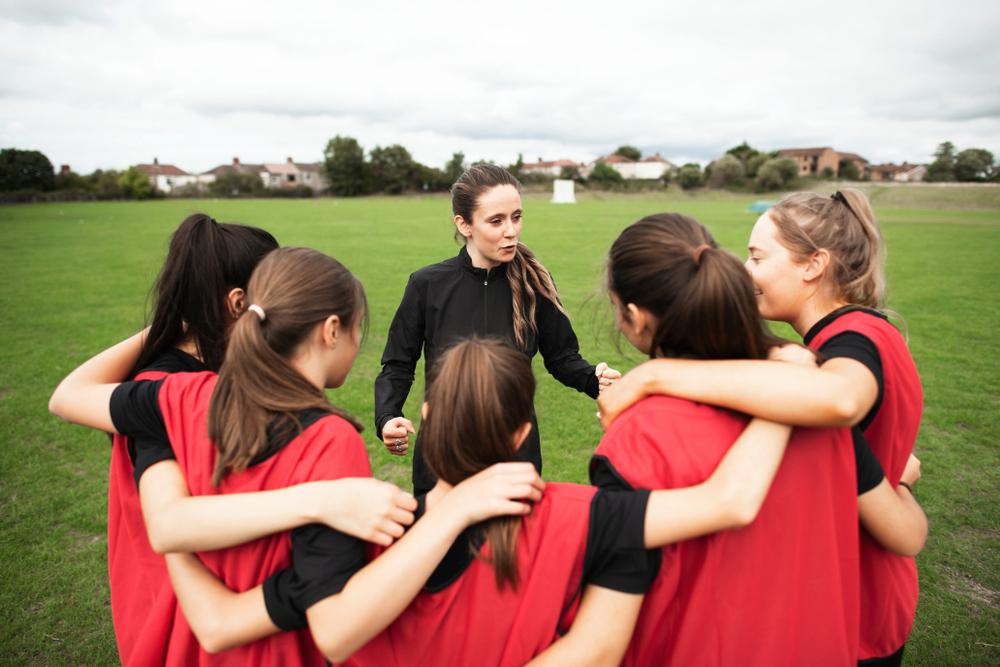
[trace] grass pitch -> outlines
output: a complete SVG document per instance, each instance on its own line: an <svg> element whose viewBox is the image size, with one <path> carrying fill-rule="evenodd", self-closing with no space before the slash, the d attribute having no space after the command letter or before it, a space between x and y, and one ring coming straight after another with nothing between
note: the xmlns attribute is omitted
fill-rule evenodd
<svg viewBox="0 0 1000 667"><path fill-rule="evenodd" d="M371 331L345 387L332 393L333 400L369 424L365 434L375 475L406 486L410 463L387 455L372 432L372 387L387 328L410 272L454 254L447 198L432 196L397 198L58 204L0 207L0 516L0 661L21 664L113 664L116 660L106 576L106 487L109 450L107 437L59 422L46 412L47 398L58 381L80 361L142 327L148 290L163 259L169 235L184 216L194 211L265 227L284 245L309 245L336 256L365 282L371 308ZM925 468L917 492L931 520L931 536L920 558L921 600L906 659L910 665L993 664L1000 662L1000 513L997 509L1000 388L1000 268L1000 189L979 189L962 196L957 190L873 188L871 194L889 246L890 307L905 317L910 343L924 382L926 407L917 449ZM585 358L626 370L642 358L613 335L607 300L600 288L603 256L621 228L644 215L671 209L689 214L709 226L720 242L741 256L755 217L744 212L753 195L584 195L576 206L552 206L542 194L526 197L524 238L553 273L574 322ZM537 402L547 479L586 482L586 461L601 435L593 401L552 381L536 358L539 383ZM406 413L415 417L422 390L420 367Z"/></svg>

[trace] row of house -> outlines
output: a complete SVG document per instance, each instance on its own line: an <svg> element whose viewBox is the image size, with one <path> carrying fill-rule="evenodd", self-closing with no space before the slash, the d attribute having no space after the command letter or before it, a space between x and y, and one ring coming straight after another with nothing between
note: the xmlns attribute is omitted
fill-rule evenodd
<svg viewBox="0 0 1000 667"><path fill-rule="evenodd" d="M777 151L779 157L786 157L798 163L800 176L840 176L842 166L847 163L853 163L857 170L857 176L875 181L921 182L926 174L926 166L906 163L899 165L892 164L872 165L863 157L854 153L836 151L831 147L818 147L816 148L795 148L781 149Z"/></svg>
<svg viewBox="0 0 1000 667"><path fill-rule="evenodd" d="M151 164L140 164L135 167L148 177L154 189L164 193L169 193L175 189L187 186L204 187L221 177L234 173L252 174L258 176L265 187L276 189L305 186L315 191L323 191L328 185L322 170L322 163L297 163L289 156L284 163L273 163L253 164L241 163L238 157L234 157L231 164L224 164L199 174L190 173L172 164L161 164L156 157Z"/></svg>
<svg viewBox="0 0 1000 667"><path fill-rule="evenodd" d="M570 160L564 159L552 161L544 161L540 156L537 162L522 164L521 171L525 174L536 174L554 177L559 177L564 168L574 169L583 177L588 177L598 162L602 162L616 170L626 179L646 179L651 180L660 179L666 172L675 170L676 166L658 153L638 160L615 154L603 156L589 163L580 163Z"/></svg>

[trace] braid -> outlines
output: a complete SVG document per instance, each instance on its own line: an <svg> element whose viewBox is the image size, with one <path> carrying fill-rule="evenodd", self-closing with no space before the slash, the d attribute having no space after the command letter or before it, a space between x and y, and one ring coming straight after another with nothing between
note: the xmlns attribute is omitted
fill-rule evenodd
<svg viewBox="0 0 1000 667"><path fill-rule="evenodd" d="M517 252L508 269L508 279L511 287L515 343L519 349L527 350L528 331L537 335L536 309L537 301L536 291L553 303L560 312L567 314L561 303L557 290L549 272L526 245L519 241Z"/></svg>

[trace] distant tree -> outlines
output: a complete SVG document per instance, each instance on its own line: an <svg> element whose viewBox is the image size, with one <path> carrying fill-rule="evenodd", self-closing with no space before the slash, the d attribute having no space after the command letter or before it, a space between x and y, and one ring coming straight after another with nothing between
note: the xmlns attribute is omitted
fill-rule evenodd
<svg viewBox="0 0 1000 667"><path fill-rule="evenodd" d="M636 147L629 145L622 145L615 150L614 154L637 161L641 159L641 151Z"/></svg>
<svg viewBox="0 0 1000 667"><path fill-rule="evenodd" d="M581 175L578 167L574 165L567 165L561 167L558 179L573 180L577 181L581 179Z"/></svg>
<svg viewBox="0 0 1000 667"><path fill-rule="evenodd" d="M324 167L330 187L332 193L339 196L357 196L365 193L368 180L368 166L365 161L364 150L354 138L338 135L329 141L324 152L325 163Z"/></svg>
<svg viewBox="0 0 1000 667"><path fill-rule="evenodd" d="M114 170L101 170L99 169L83 177L86 187L94 192L98 199L118 199L125 196L122 188L119 183L121 172Z"/></svg>
<svg viewBox="0 0 1000 667"><path fill-rule="evenodd" d="M464 161L465 159L464 153L460 152L455 152L450 160L445 164L444 173L450 185L457 181L466 168Z"/></svg>
<svg viewBox="0 0 1000 667"><path fill-rule="evenodd" d="M748 166L749 160L754 157L760 155L760 152L752 147L745 141L744 142L727 150L725 154L733 156L741 162L745 170Z"/></svg>
<svg viewBox="0 0 1000 667"><path fill-rule="evenodd" d="M48 158L41 152L32 150L21 150L13 148L0 150L0 191L25 190L50 190L54 188L54 173L52 165Z"/></svg>
<svg viewBox="0 0 1000 667"><path fill-rule="evenodd" d="M820 177L824 179L832 179L835 175L833 169L827 165L820 173Z"/></svg>
<svg viewBox="0 0 1000 667"><path fill-rule="evenodd" d="M523 155L519 152L516 162L512 164L507 166L507 170L513 175L517 178L521 178L524 164Z"/></svg>
<svg viewBox="0 0 1000 667"><path fill-rule="evenodd" d="M588 178L588 183L592 184L598 187L604 187L622 183L624 180L623 176L616 170L602 161L598 161L594 166Z"/></svg>
<svg viewBox="0 0 1000 667"><path fill-rule="evenodd" d="M951 142L947 141L940 144L934 154L935 159L927 168L925 180L931 182L941 182L954 181L956 177L955 172L955 147Z"/></svg>
<svg viewBox="0 0 1000 667"><path fill-rule="evenodd" d="M724 156L714 161L710 164L711 170L706 169L708 186L714 188L723 188L738 184L743 180L745 173L745 169L743 163L733 154L728 152Z"/></svg>
<svg viewBox="0 0 1000 667"><path fill-rule="evenodd" d="M125 197L136 199L147 199L153 195L153 188L147 175L143 173L133 166L131 166L119 176L118 183Z"/></svg>
<svg viewBox="0 0 1000 667"><path fill-rule="evenodd" d="M57 190L89 190L91 184L82 176L70 170L56 174L54 178L54 188Z"/></svg>
<svg viewBox="0 0 1000 667"><path fill-rule="evenodd" d="M755 178L755 185L757 189L763 191L776 190L786 187L794 181L798 174L798 165L792 160L788 158L771 158L760 167Z"/></svg>
<svg viewBox="0 0 1000 667"><path fill-rule="evenodd" d="M422 187L421 167L403 146L396 144L384 148L376 146L371 152L368 170L370 181L370 190L390 194L399 194L406 191Z"/></svg>
<svg viewBox="0 0 1000 667"><path fill-rule="evenodd" d="M747 177L752 178L756 177L760 167L772 157L767 154L763 153L758 153L748 158L745 165L746 175Z"/></svg>
<svg viewBox="0 0 1000 667"><path fill-rule="evenodd" d="M844 180L856 181L861 179L861 175L855 162L845 159L839 161L838 168L838 177Z"/></svg>
<svg viewBox="0 0 1000 667"><path fill-rule="evenodd" d="M254 196L263 195L266 189L259 175L255 173L242 172L237 170L226 170L225 172L217 176L215 180L208 185L209 192L216 196L225 197Z"/></svg>
<svg viewBox="0 0 1000 667"><path fill-rule="evenodd" d="M687 190L701 186L703 183L703 176L701 168L697 163L687 163L680 168L676 175L676 182L680 185L682 189Z"/></svg>
<svg viewBox="0 0 1000 667"><path fill-rule="evenodd" d="M954 169L955 178L959 181L988 181L993 174L994 158L993 154L988 150L976 148L970 148L959 152L955 158Z"/></svg>

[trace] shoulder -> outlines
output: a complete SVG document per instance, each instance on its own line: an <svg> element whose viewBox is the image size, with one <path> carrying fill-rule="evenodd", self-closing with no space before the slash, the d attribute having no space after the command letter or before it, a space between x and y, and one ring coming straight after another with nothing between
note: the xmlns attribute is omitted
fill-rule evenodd
<svg viewBox="0 0 1000 667"><path fill-rule="evenodd" d="M165 374L182 373L194 373L208 370L202 362L191 355L176 348L171 347L160 354L150 365L143 369L136 375L136 379L157 379Z"/></svg>
<svg viewBox="0 0 1000 667"><path fill-rule="evenodd" d="M453 257L443 261L423 267L412 273L409 280L411 284L422 285L453 275L462 269L459 257Z"/></svg>
<svg viewBox="0 0 1000 667"><path fill-rule="evenodd" d="M172 373L164 377L161 395L174 396L199 396L206 394L210 396L218 380L218 374L211 371L203 371L199 372L186 372Z"/></svg>
<svg viewBox="0 0 1000 667"><path fill-rule="evenodd" d="M309 479L345 477L366 477L371 475L366 446L361 436L350 422L336 414L326 414L307 426L298 437L301 460L297 465L301 466Z"/></svg>

